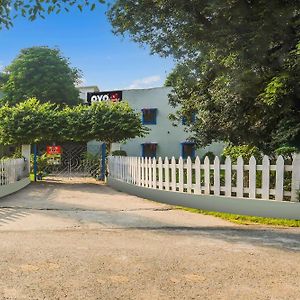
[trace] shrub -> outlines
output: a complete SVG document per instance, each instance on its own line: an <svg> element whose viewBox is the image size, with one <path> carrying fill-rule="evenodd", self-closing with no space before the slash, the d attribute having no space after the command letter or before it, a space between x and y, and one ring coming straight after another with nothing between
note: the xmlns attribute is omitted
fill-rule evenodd
<svg viewBox="0 0 300 300"><path fill-rule="evenodd" d="M297 148L288 146L283 146L281 147L276 149L275 152L275 153L277 156L282 155L285 160L290 160L291 162L293 158L293 154L298 152L299 150Z"/></svg>
<svg viewBox="0 0 300 300"><path fill-rule="evenodd" d="M122 150L116 150L112 152L112 156L127 156L127 155L126 151Z"/></svg>
<svg viewBox="0 0 300 300"><path fill-rule="evenodd" d="M230 156L233 162L236 162L237 158L241 156L247 163L249 161L251 156L253 156L257 159L259 159L261 158L261 154L258 148L254 146L246 145L235 146L229 145L231 146L228 146L224 149L222 154L225 156Z"/></svg>
<svg viewBox="0 0 300 300"><path fill-rule="evenodd" d="M206 156L209 158L210 162L213 162L215 158L215 154L213 152L209 151L205 153L202 157L202 160L203 162Z"/></svg>

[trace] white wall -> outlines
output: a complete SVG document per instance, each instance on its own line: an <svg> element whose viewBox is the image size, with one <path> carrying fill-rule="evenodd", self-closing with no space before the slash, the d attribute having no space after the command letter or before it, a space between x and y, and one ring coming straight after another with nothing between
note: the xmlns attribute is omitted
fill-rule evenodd
<svg viewBox="0 0 300 300"><path fill-rule="evenodd" d="M144 108L157 108L157 125L147 125L147 127L151 129L150 133L144 138L136 138L132 140L128 140L125 144L121 144L121 149L126 151L129 156L140 156L142 153L142 143L152 142L158 144L157 151L157 156L172 156L179 157L181 154L181 143L187 140L189 135L184 130L184 126L180 124L176 127L174 127L169 119L169 114L177 111L168 104L168 95L171 91L171 88L167 87L163 87L159 88L128 90L123 91L123 101L128 101L131 107L135 109L139 112ZM216 143L204 149L198 149L195 154L201 156L208 151L212 151L219 155L223 149L223 144L218 144Z"/></svg>

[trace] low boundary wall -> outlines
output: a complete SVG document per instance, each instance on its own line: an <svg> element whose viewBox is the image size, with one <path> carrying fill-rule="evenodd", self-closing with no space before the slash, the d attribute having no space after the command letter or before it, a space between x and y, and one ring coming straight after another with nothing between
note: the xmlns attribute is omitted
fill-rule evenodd
<svg viewBox="0 0 300 300"><path fill-rule="evenodd" d="M289 219L300 219L300 203L298 202L279 201L271 200L253 199L230 197L207 195L200 195L160 190L138 186L108 177L108 185L117 190L148 199L154 201L173 205L212 211L254 216Z"/></svg>
<svg viewBox="0 0 300 300"><path fill-rule="evenodd" d="M17 181L13 183L7 184L9 185L4 185L0 186L0 198L1 198L16 192L20 190L30 184L30 179L28 178L24 178L24 179Z"/></svg>

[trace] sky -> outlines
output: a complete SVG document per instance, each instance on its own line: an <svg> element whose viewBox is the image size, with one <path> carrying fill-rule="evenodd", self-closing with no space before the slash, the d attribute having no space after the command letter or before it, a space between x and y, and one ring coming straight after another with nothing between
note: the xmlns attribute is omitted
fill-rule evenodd
<svg viewBox="0 0 300 300"><path fill-rule="evenodd" d="M62 52L64 56L69 58L72 66L80 69L83 73L82 84L86 86L92 85L96 85L103 91L122 89L129 89L155 87L162 86L168 73L173 69L174 63L171 58L163 58L151 55L148 47L142 47L126 38L115 36L112 32L112 28L105 14L106 6L100 5L92 12L85 9L82 13L78 10L73 9L70 13L63 12L57 15L46 16L45 20L41 19L31 22L24 18L20 17L14 20L14 26L9 29L3 29L0 33L0 70L11 63L12 60L17 56L21 49L36 46L41 46L58 47Z"/></svg>

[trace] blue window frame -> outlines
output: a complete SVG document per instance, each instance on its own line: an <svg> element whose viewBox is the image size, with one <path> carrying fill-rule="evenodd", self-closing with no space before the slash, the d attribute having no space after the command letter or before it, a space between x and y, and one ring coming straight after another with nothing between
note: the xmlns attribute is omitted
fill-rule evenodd
<svg viewBox="0 0 300 300"><path fill-rule="evenodd" d="M149 157L153 158L156 157L157 145L157 143L144 143L140 146L142 146L142 157Z"/></svg>
<svg viewBox="0 0 300 300"><path fill-rule="evenodd" d="M188 117L186 116L182 116L182 125L186 125L188 120ZM196 119L196 114L194 111L191 116L191 123L194 123Z"/></svg>
<svg viewBox="0 0 300 300"><path fill-rule="evenodd" d="M157 123L157 108L143 108L142 111L142 124L147 125L156 125Z"/></svg>
<svg viewBox="0 0 300 300"><path fill-rule="evenodd" d="M181 156L183 159L187 159L188 157L193 158L195 157L195 144L192 142L185 142L181 143Z"/></svg>

